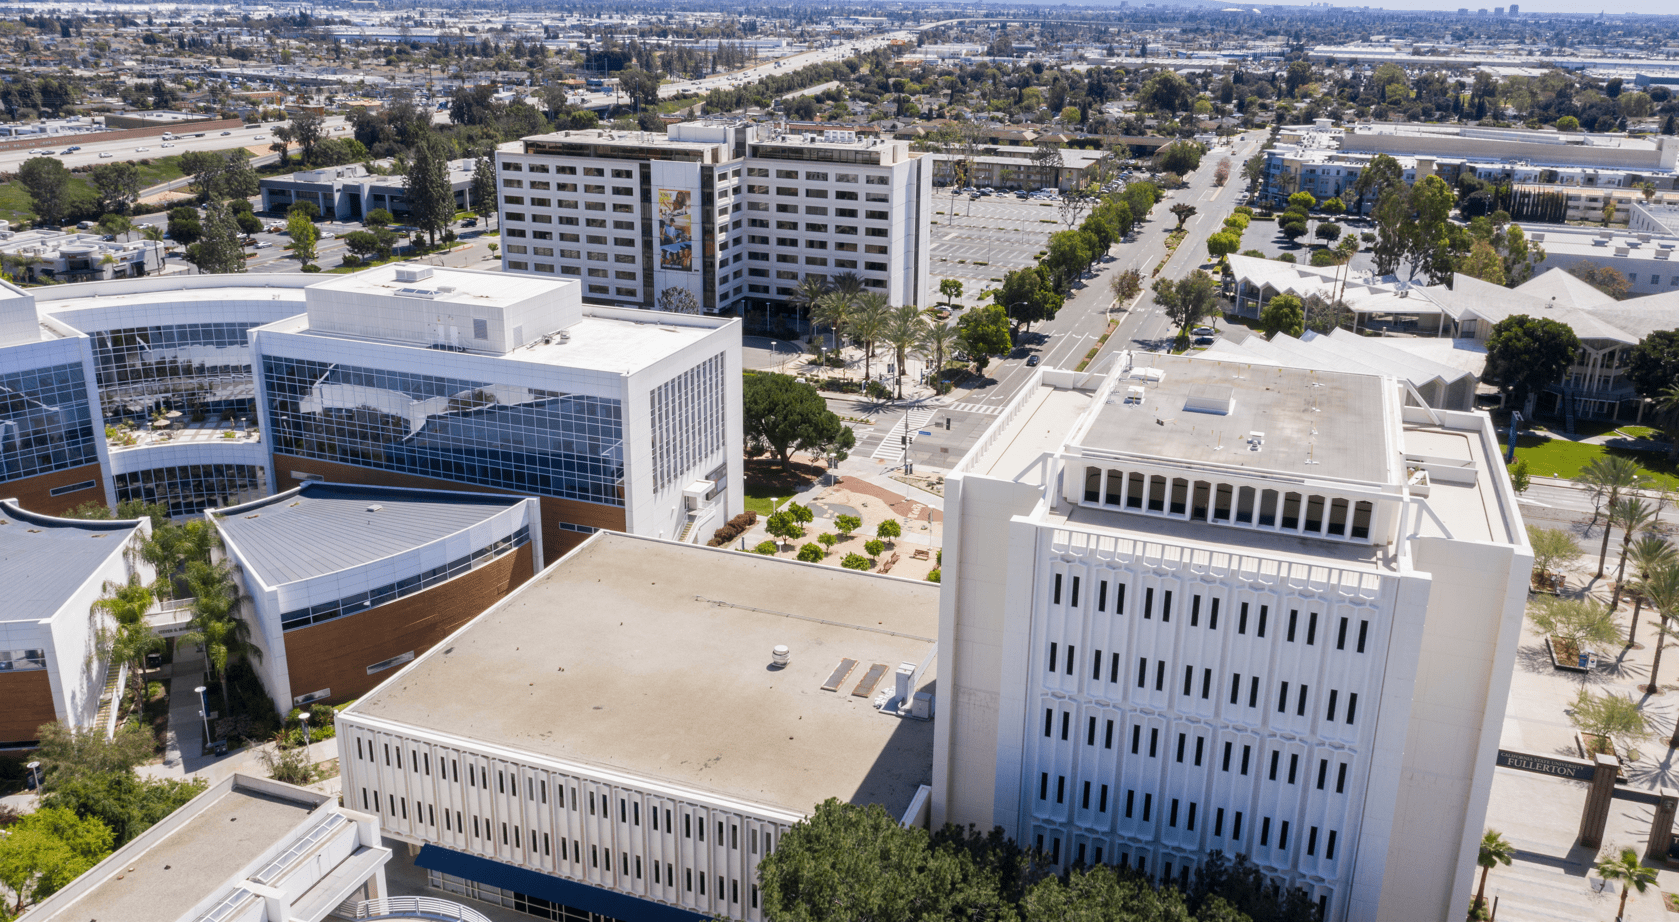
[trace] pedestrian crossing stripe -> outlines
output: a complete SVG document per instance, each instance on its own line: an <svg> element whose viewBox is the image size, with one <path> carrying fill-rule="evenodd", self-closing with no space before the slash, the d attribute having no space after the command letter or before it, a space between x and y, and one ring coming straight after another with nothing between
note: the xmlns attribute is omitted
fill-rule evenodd
<svg viewBox="0 0 1679 922"><path fill-rule="evenodd" d="M949 406L949 410L954 411L975 413L987 415L1000 415L1004 408L1002 405L990 405L967 403L960 403Z"/></svg>
<svg viewBox="0 0 1679 922"><path fill-rule="evenodd" d="M887 431L881 442L872 454L871 458L895 463L901 462L906 453L902 438L907 431L908 441L912 443L917 436L919 430L929 422L938 411L934 409L918 409L907 412L904 418L900 418Z"/></svg>

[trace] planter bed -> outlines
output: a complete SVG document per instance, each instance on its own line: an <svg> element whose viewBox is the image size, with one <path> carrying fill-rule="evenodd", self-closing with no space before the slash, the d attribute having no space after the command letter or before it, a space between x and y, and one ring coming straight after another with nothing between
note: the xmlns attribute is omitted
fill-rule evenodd
<svg viewBox="0 0 1679 922"><path fill-rule="evenodd" d="M1589 671L1578 666L1578 649L1573 649L1566 642L1547 637L1545 641L1547 650L1555 668L1559 670L1581 673L1585 673ZM1559 655L1559 648L1562 653L1571 654L1565 657Z"/></svg>

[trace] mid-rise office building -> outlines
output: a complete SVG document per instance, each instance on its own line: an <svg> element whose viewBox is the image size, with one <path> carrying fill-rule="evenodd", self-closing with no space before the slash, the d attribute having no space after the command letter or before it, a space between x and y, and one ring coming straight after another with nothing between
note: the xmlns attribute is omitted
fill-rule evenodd
<svg viewBox="0 0 1679 922"><path fill-rule="evenodd" d="M556 132L502 145L496 156L505 271L574 278L583 284L583 299L594 303L654 309L672 288L688 291L700 312L742 315L749 330L791 335L807 328L794 305L794 291L802 279L854 273L866 290L882 293L895 305L924 303L929 295L928 261L932 163L901 140L859 139L853 131L832 130L820 135L774 133L762 126L719 120L671 124L667 134L602 130Z"/></svg>
<svg viewBox="0 0 1679 922"><path fill-rule="evenodd" d="M742 507L739 325L737 321L583 305L576 280L395 264L314 284L307 288L304 313L253 330L253 358L260 378L258 410L274 489L287 489L309 479L447 490L468 489L541 498L541 547L551 561L599 528L680 540L710 532Z"/></svg>
<svg viewBox="0 0 1679 922"><path fill-rule="evenodd" d="M929 692L939 589L930 583L602 532L339 713L337 738L346 806L376 814L387 838L419 847L415 862L438 890L552 919L643 920L765 919L756 869L792 826L827 799L880 806L907 823L924 824L933 741Z"/></svg>
<svg viewBox="0 0 1679 922"><path fill-rule="evenodd" d="M1041 370L948 477L940 631L940 717L936 726L932 822L1000 826L1020 843L1039 847L1059 866L1108 862L1183 882L1211 850L1247 855L1268 874L1310 893L1328 920L1449 918L1468 903L1526 596L1532 554L1488 416L1426 408L1393 378L1122 352L1100 372Z"/></svg>
<svg viewBox="0 0 1679 922"><path fill-rule="evenodd" d="M166 261L166 246L162 241L141 240L111 241L93 233L65 233L50 228L17 232L0 230L0 262L15 278L28 283L59 283L131 278L188 271L184 264L169 265Z"/></svg>
<svg viewBox="0 0 1679 922"><path fill-rule="evenodd" d="M407 217L410 209L406 194L406 176L372 173L361 163L302 171L261 179L259 186L264 212L282 213L297 203L313 203L326 220L361 221L366 213L383 208L399 218ZM472 210L475 204L472 199L472 180L476 161L470 157L446 162L446 174L458 210Z"/></svg>
<svg viewBox="0 0 1679 922"><path fill-rule="evenodd" d="M101 709L121 688L127 664L112 663L99 655L96 634L112 622L92 609L108 584L125 585L132 576L150 581L153 571L138 555L138 547L151 533L151 520L91 522L37 515L9 499L0 501L0 585L7 587L7 605L0 613L0 727L0 748L34 743L41 725L59 721L76 728L109 730L116 708L108 707L106 725L99 725Z"/></svg>

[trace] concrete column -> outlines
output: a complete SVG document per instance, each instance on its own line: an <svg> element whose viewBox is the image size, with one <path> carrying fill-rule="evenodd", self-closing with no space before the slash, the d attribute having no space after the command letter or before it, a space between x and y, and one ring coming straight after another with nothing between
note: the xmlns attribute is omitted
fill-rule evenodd
<svg viewBox="0 0 1679 922"><path fill-rule="evenodd" d="M1594 771L1582 816L1578 844L1595 850L1601 847L1609 809L1619 765L1615 757L1601 753L1596 755Z"/></svg>
<svg viewBox="0 0 1679 922"><path fill-rule="evenodd" d="M1679 793L1673 789L1664 787L1659 790L1660 798L1656 808L1644 855L1644 860L1659 865L1666 865L1675 817L1679 812Z"/></svg>

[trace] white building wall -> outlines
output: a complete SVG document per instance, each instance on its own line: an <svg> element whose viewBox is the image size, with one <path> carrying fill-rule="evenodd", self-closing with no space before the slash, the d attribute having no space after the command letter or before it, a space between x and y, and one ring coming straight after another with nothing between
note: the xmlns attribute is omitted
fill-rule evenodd
<svg viewBox="0 0 1679 922"><path fill-rule="evenodd" d="M417 844L433 844L713 917L758 922L764 918L756 882L756 865L800 816L617 773L485 745L347 712L339 717L338 741L346 807L376 813L386 836Z"/></svg>

